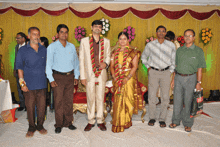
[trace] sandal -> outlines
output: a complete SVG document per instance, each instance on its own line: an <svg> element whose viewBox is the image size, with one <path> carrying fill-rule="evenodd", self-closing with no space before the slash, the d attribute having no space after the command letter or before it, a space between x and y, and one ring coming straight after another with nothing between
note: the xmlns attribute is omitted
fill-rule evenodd
<svg viewBox="0 0 220 147"><path fill-rule="evenodd" d="M191 132L191 127L189 127L185 126L185 131L187 132Z"/></svg>
<svg viewBox="0 0 220 147"><path fill-rule="evenodd" d="M155 119L151 119L148 123L149 126L154 126L154 123L157 121Z"/></svg>
<svg viewBox="0 0 220 147"><path fill-rule="evenodd" d="M166 123L163 121L159 121L160 125L161 129L162 128L166 127Z"/></svg>
<svg viewBox="0 0 220 147"><path fill-rule="evenodd" d="M172 122L169 126L170 128L174 128L178 126L180 126L173 123Z"/></svg>

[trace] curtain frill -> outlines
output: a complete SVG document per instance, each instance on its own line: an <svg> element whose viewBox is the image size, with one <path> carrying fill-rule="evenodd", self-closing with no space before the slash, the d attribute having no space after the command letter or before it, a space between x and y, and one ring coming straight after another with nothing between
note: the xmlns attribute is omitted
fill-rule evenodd
<svg viewBox="0 0 220 147"><path fill-rule="evenodd" d="M210 17L215 13L217 13L220 17L220 10L216 9L209 12L196 12L192 10L188 9L186 9L179 11L171 11L160 8L155 9L147 11L143 11L137 10L131 7L128 8L123 10L116 11L108 10L102 7L99 7L89 12L81 12L74 9L70 7L60 10L54 11L45 9L41 7L37 8L39 9L31 10L24 10L15 8L11 6L12 7L9 7L4 9L0 9L0 14L1 14L5 13L11 9L18 14L24 16L32 16L39 12L41 10L45 12L46 14L54 16L58 16L64 14L68 9L77 16L81 18L87 18L92 16L97 13L98 10L100 10L108 16L112 18L118 18L122 17L130 11L131 12L138 17L142 19L148 19L156 15L159 11L165 16L170 19L178 19L185 15L187 12L194 18L198 20L204 20L209 18Z"/></svg>

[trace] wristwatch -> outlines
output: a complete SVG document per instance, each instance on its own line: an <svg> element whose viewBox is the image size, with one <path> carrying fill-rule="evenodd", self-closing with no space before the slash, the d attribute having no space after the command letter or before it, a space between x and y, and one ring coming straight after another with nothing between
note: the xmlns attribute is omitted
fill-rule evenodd
<svg viewBox="0 0 220 147"><path fill-rule="evenodd" d="M109 68L108 67L108 64L105 62L104 62L106 65L105 69Z"/></svg>
<svg viewBox="0 0 220 147"><path fill-rule="evenodd" d="M196 82L201 84L203 82L200 81L198 81Z"/></svg>

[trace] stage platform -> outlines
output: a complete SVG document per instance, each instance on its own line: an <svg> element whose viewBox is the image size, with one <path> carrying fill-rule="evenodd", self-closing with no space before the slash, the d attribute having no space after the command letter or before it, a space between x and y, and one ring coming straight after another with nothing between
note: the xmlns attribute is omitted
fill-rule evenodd
<svg viewBox="0 0 220 147"><path fill-rule="evenodd" d="M148 107L147 109L147 113L144 118L146 123L142 123L140 115L141 113L133 116L133 126L122 133L113 133L111 130L111 123L110 125L111 117L109 113L106 119L107 125L107 131L102 131L96 126L89 132L84 132L84 128L87 124L87 115L79 112L76 114L74 114L74 124L77 128L77 130L72 131L67 128L63 128L61 133L57 135L54 131L54 127L55 119L54 113L50 112L48 107L47 119L45 122L44 126L48 131L48 135L42 135L38 133L40 132L35 132L34 137L30 138L25 137L28 127L27 115L25 111L20 112L16 111L16 117L19 119L14 123L0 124L0 146L3 147L149 147L211 147L216 147L220 146L220 102L214 102L210 103L204 103L204 110L205 114L203 114L195 118L194 125L190 133L185 132L182 124L174 129L169 128L168 126L171 122L172 110L172 104L170 106L167 117L167 128L160 128L157 120L154 126L147 126L148 118ZM161 105L157 105L157 110L159 111Z"/></svg>

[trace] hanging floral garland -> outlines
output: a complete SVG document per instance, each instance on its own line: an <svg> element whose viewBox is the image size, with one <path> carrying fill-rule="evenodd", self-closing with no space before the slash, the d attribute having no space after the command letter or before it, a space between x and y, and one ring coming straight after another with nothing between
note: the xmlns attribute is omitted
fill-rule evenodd
<svg viewBox="0 0 220 147"><path fill-rule="evenodd" d="M3 30L4 29L0 28L0 44L2 44L3 36Z"/></svg>
<svg viewBox="0 0 220 147"><path fill-rule="evenodd" d="M200 39L200 41L205 45L203 46L208 45L209 41L210 42L213 35L211 29L209 28L205 28L207 29L202 29L199 35Z"/></svg>
<svg viewBox="0 0 220 147"><path fill-rule="evenodd" d="M123 56L123 62L121 66L118 61L118 56L121 48L119 45L119 47L116 51L114 57L114 61L115 61L114 65L115 69L115 79L119 87L117 94L120 94L121 93L121 89L120 91L122 84L122 82L125 76L126 61L128 56L128 52L129 46L126 46L125 49ZM121 74L120 72L121 69Z"/></svg>
<svg viewBox="0 0 220 147"><path fill-rule="evenodd" d="M179 41L180 46L183 46L185 44L184 37L185 36L179 36L177 39L178 43Z"/></svg>
<svg viewBox="0 0 220 147"><path fill-rule="evenodd" d="M101 70L96 68L95 63L95 58L94 54L93 41L94 41L91 33L89 36L90 50L91 59L93 71L95 75L95 77L99 77L100 73L101 75ZM98 63L103 63L104 61L104 38L101 34L100 36L101 50L100 62Z"/></svg>
<svg viewBox="0 0 220 147"><path fill-rule="evenodd" d="M135 37L135 28L134 28L130 26L129 26L123 30L123 32L127 32L129 36L129 42L133 41Z"/></svg>
<svg viewBox="0 0 220 147"><path fill-rule="evenodd" d="M74 32L75 36L75 38L78 42L82 41L80 40L86 36L86 29L80 26L79 26L75 28L75 34Z"/></svg>
<svg viewBox="0 0 220 147"><path fill-rule="evenodd" d="M108 19L101 18L103 19L99 20L102 21L103 25L102 32L101 31L102 35L107 36L107 34L110 29L110 24Z"/></svg>
<svg viewBox="0 0 220 147"><path fill-rule="evenodd" d="M146 39L146 44L152 41L156 40L157 39L153 36L149 37Z"/></svg>
<svg viewBox="0 0 220 147"><path fill-rule="evenodd" d="M52 37L52 41L55 42L58 38L58 34L56 34L56 35Z"/></svg>

